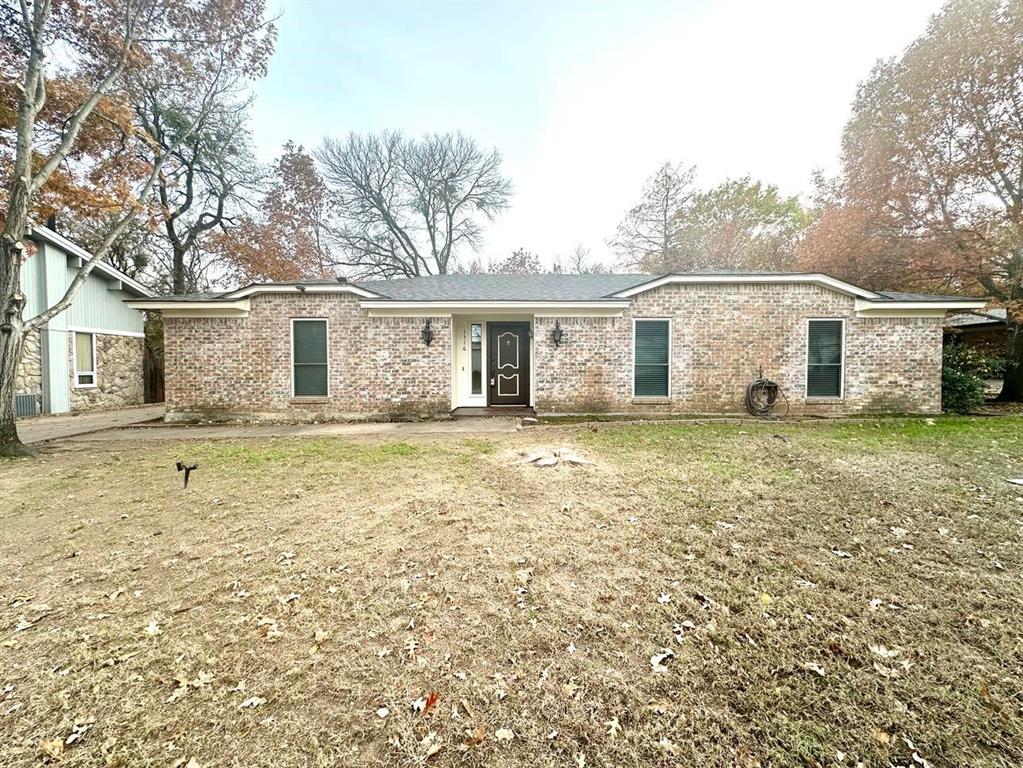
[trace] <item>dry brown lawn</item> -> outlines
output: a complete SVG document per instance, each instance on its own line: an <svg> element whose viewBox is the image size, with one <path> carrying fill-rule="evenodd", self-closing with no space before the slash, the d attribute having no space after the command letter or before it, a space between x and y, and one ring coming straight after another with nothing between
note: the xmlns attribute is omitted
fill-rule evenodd
<svg viewBox="0 0 1023 768"><path fill-rule="evenodd" d="M837 425L683 426L665 424L544 427L497 439L421 438L408 442L315 440L65 443L32 460L0 463L0 764L83 766L899 766L1018 766L1023 763L1023 489L1005 481L1023 475L1023 418ZM572 446L595 465L542 469L514 463L537 446ZM201 465L186 491L172 465L177 458Z"/></svg>

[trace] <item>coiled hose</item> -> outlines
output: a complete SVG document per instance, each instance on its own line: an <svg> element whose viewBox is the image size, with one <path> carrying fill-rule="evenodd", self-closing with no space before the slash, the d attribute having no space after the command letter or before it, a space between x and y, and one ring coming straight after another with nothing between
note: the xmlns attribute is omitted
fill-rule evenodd
<svg viewBox="0 0 1023 768"><path fill-rule="evenodd" d="M766 419L778 419L786 417L789 411L789 402L784 392L777 383L769 379L764 378L761 376L749 384L746 390L746 407L748 412L755 417ZM780 395L784 406L784 412L779 414L773 413Z"/></svg>

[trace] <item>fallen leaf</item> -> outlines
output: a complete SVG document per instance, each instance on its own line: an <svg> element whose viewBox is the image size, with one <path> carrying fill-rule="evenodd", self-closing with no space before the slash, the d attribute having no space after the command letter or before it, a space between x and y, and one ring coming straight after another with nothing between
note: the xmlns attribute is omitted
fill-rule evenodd
<svg viewBox="0 0 1023 768"><path fill-rule="evenodd" d="M505 728L499 728L495 733L495 737L497 741L502 742L510 742L514 737L514 733L512 730Z"/></svg>
<svg viewBox="0 0 1023 768"><path fill-rule="evenodd" d="M389 714L389 709L386 707L381 707L376 710L376 715L381 719L386 719Z"/></svg>
<svg viewBox="0 0 1023 768"><path fill-rule="evenodd" d="M38 750L44 758L54 760L58 759L64 753L64 743L62 739L57 738L42 740L39 744Z"/></svg>
<svg viewBox="0 0 1023 768"><path fill-rule="evenodd" d="M871 652L880 657L887 659L893 658L899 655L900 651L897 649L889 649L885 646L880 644L869 644L869 648Z"/></svg>
<svg viewBox="0 0 1023 768"><path fill-rule="evenodd" d="M832 549L831 553L837 557L842 558L852 558L853 556L852 554L846 551L838 549Z"/></svg>
<svg viewBox="0 0 1023 768"><path fill-rule="evenodd" d="M814 662L804 662L802 665L803 669L813 672L822 677L826 675L824 668L820 665Z"/></svg>
<svg viewBox="0 0 1023 768"><path fill-rule="evenodd" d="M154 618L148 624L145 629L145 631L148 635L153 636L157 635L162 633L160 626Z"/></svg>
<svg viewBox="0 0 1023 768"><path fill-rule="evenodd" d="M653 655L650 659L651 668L656 672L662 672L667 670L667 663L675 656L674 652L669 649L666 649L661 652Z"/></svg>
<svg viewBox="0 0 1023 768"><path fill-rule="evenodd" d="M264 704L267 701L263 698L257 696L253 696L248 698L241 703L240 708L256 708Z"/></svg>
<svg viewBox="0 0 1023 768"><path fill-rule="evenodd" d="M607 733L612 740L615 740L622 730L619 721L617 717L613 717L612 719L604 723L608 729Z"/></svg>
<svg viewBox="0 0 1023 768"><path fill-rule="evenodd" d="M656 601L661 604L666 604L670 603L672 598L670 594L665 592L661 592Z"/></svg>

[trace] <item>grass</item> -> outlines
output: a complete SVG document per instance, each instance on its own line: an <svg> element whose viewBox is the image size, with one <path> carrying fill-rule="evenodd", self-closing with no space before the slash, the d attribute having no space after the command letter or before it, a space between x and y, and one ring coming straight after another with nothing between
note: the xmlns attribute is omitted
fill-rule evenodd
<svg viewBox="0 0 1023 768"><path fill-rule="evenodd" d="M32 460L0 464L0 765L133 766L337 766L875 766L1016 766L1023 763L1023 553L1023 490L1004 481L1023 474L1023 418L943 419L850 424L616 424L546 427L494 439L421 437L407 442L275 439L258 441L67 443ZM570 445L595 464L541 469L516 463L526 451ZM172 465L178 459L200 465L186 491ZM664 671L651 668L652 655L672 650Z"/></svg>

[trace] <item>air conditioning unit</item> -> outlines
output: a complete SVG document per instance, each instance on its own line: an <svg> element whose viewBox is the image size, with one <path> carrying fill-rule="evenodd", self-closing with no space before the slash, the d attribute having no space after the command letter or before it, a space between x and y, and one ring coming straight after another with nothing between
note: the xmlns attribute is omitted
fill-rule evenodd
<svg viewBox="0 0 1023 768"><path fill-rule="evenodd" d="M15 414L17 418L35 416L39 414L39 396L34 393L29 393L25 394L15 394Z"/></svg>

